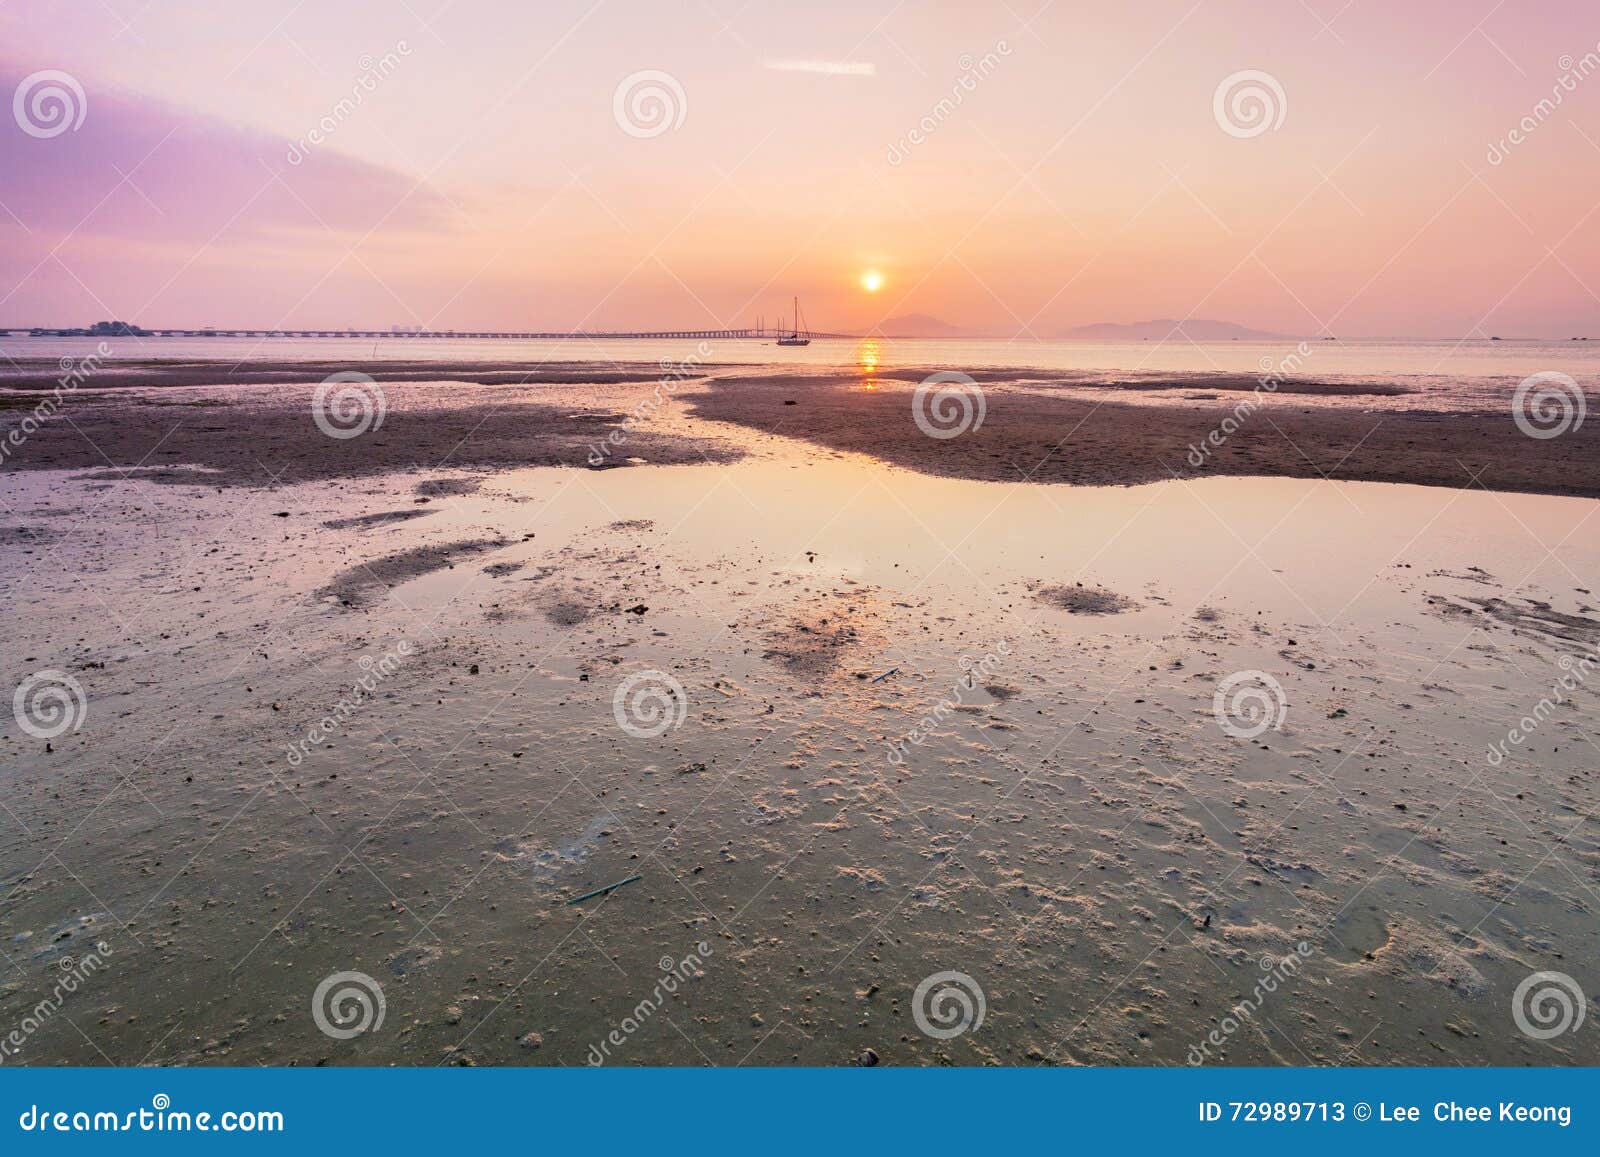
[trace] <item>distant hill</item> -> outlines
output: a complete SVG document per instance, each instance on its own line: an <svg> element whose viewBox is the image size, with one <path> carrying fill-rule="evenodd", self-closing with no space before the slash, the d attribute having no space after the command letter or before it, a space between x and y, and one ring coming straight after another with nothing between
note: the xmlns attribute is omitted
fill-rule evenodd
<svg viewBox="0 0 1600 1157"><path fill-rule="evenodd" d="M1282 340L1286 335L1250 329L1227 321L1196 319L1180 321L1173 318L1131 323L1098 323L1076 327L1064 332L1061 336L1068 339L1131 341L1186 337L1196 341L1241 340Z"/></svg>
<svg viewBox="0 0 1600 1157"><path fill-rule="evenodd" d="M966 332L958 327L926 314L912 314L888 319L873 328L871 334L894 338L934 338L963 336Z"/></svg>

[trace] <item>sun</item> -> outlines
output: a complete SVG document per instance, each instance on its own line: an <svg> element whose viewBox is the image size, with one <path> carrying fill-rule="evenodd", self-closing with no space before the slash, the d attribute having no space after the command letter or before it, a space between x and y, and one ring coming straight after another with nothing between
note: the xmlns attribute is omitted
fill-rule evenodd
<svg viewBox="0 0 1600 1157"><path fill-rule="evenodd" d="M860 283L863 289L871 294L880 290L884 284L884 277L879 271L871 270L863 273L860 278Z"/></svg>

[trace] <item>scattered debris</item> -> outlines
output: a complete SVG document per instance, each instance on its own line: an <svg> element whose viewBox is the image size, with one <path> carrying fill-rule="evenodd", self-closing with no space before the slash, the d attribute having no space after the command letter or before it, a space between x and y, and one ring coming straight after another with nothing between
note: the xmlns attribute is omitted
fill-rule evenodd
<svg viewBox="0 0 1600 1157"><path fill-rule="evenodd" d="M617 889L642 879L642 875L635 874L612 884L591 891L571 899L566 902L569 906L594 898L606 895Z"/></svg>
<svg viewBox="0 0 1600 1157"><path fill-rule="evenodd" d="M1037 591L1037 597L1045 603L1073 614L1094 615L1105 615L1122 613L1135 608L1138 604L1134 600L1102 587L1091 587L1078 583L1071 586L1064 585L1045 587Z"/></svg>

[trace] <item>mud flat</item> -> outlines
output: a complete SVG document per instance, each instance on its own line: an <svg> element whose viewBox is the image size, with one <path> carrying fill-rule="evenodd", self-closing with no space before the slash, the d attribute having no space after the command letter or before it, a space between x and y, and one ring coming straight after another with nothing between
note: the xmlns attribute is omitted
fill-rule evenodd
<svg viewBox="0 0 1600 1157"><path fill-rule="evenodd" d="M658 427L630 422L633 412L655 387L592 383L559 387L508 382L497 386L450 380L436 368L429 382L390 382L383 386L383 413L353 411L352 425L366 429L356 437L328 437L314 422L315 386L302 368L294 383L198 388L177 385L82 389L67 397L69 419L44 422L6 462L7 470L62 469L104 470L107 481L135 469L151 481L233 487L361 477L440 466L489 469L535 465L585 465L592 454L602 453L605 466L733 460L741 453L724 438L684 431L666 437ZM0 429L21 418L36 401L32 393L0 394Z"/></svg>
<svg viewBox="0 0 1600 1157"><path fill-rule="evenodd" d="M96 364L88 378L96 389L293 384L319 381L331 375L356 370L378 382L434 382L444 379L470 384L520 385L547 382L596 385L653 382L661 377L660 367L650 364L579 361L407 361L382 358L331 361L250 359L246 360L116 359ZM57 360L20 358L8 361L6 373L0 375L0 385L10 389L39 392L54 390L63 378L63 367Z"/></svg>
<svg viewBox="0 0 1600 1157"><path fill-rule="evenodd" d="M887 1064L1157 1064L1212 1063L1600 1063L1593 1032L1535 1041L1511 1017L1512 993L1535 970L1577 973L1600 951L1595 677L1582 662L1600 637L1594 500L1295 478L1212 478L1130 486L1002 485L831 449L826 424L756 431L760 386L744 418L724 425L674 405L628 428L627 452L660 446L681 465L508 465L634 411L637 387L541 387L540 401L494 386L395 385L381 437L432 438L428 426L488 430L493 451L380 447L371 432L325 452L298 395L257 403L258 390L162 390L172 423L219 426L152 471L34 467L0 474L0 595L13 610L3 673L10 687L50 670L82 689L76 724L47 739L12 726L0 738L0 1032L30 1016L66 968L101 963L6 1063L586 1064L616 1030L606 1064L852 1064L870 1048ZM318 984L339 972L362 972L384 992L384 1024L349 1041L326 1036L309 1011ZM982 993L983 1023L947 1040L928 1034L919 985L958 972ZM771 396L783 416L836 404L790 383ZM168 430L131 417L151 440L116 454L147 456ZM257 404L265 439L239 442ZM576 905L566 902L636 875L641 879Z"/></svg>
<svg viewBox="0 0 1600 1157"><path fill-rule="evenodd" d="M363 362L385 395L383 422L359 442L316 436L310 417L318 377L351 369L350 363L117 361L98 369L71 395L72 423L47 422L7 464L11 469L138 467L156 481L187 481L197 469L216 485L268 485L273 482L361 476L439 464L496 469L529 465L619 466L732 460L745 451L718 424L732 424L939 475L980 480L1116 485L1223 475L1318 478L1600 497L1600 423L1579 424L1559 437L1536 441L1520 431L1511 415L1511 389L1480 383L1458 395L1394 381L1287 379L1265 393L1256 377L1224 373L1093 375L1018 369L977 369L970 375L984 391L983 421L956 438L930 438L913 419L913 390L926 367L865 376L858 370L784 373L708 364L670 370L639 363ZM0 380L0 428L17 422L60 379L58 368L25 364ZM678 411L670 420L655 420L663 408Z"/></svg>
<svg viewBox="0 0 1600 1157"><path fill-rule="evenodd" d="M1220 475L1320 478L1600 497L1600 423L1590 422L1554 439L1536 442L1519 431L1511 415L1509 385L1503 407L1456 410L1391 406L1411 392L1388 383L1287 383L1274 394L1258 393L1255 381L1227 375L1190 374L1177 379L1089 384L1074 382L1055 390L1011 372L977 376L986 396L982 424L948 440L930 437L912 420L914 379L833 375L720 377L710 391L694 396L694 413L943 476L1005 482L1065 482L1083 485L1115 485ZM1215 446L1207 439L1237 415L1240 404L1260 404ZM1172 399L1169 392L1181 389L1193 396Z"/></svg>

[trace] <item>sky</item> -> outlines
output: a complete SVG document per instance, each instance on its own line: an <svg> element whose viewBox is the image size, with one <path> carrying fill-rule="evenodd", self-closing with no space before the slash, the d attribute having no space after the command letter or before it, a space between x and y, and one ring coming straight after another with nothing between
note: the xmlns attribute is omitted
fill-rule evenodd
<svg viewBox="0 0 1600 1157"><path fill-rule="evenodd" d="M254 0L249 5L175 0L0 0L0 86L13 115L0 118L0 325L82 325L110 316L148 326L604 330L737 326L775 317L798 294L812 329L861 333L891 317L923 313L974 333L1050 339L1077 325L1163 318L1223 319L1272 332L1349 337L1600 336L1600 10L1580 0L1151 0L1125 5L1014 0L988 3L551 0Z"/></svg>

